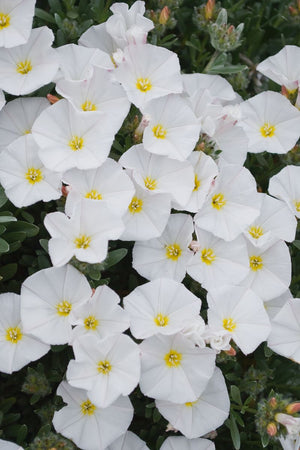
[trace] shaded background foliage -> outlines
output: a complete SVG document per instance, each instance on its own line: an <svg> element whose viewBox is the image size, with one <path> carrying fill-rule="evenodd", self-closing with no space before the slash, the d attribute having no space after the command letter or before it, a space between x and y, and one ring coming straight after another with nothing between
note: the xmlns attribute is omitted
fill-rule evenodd
<svg viewBox="0 0 300 450"><path fill-rule="evenodd" d="M255 69L257 63L277 52L286 44L300 45L300 2L273 0L254 1L250 0L224 0L217 2L210 18L205 16L205 4L195 0L146 0L147 16L155 22L155 29L149 33L149 42L169 49L178 53L183 73L202 72L224 75L244 100L266 89L279 90L277 85L258 74ZM275 354L263 344L254 353L246 357L239 352L234 358L223 353L217 357L218 364L225 376L231 400L231 411L229 419L213 435L217 449L239 449L248 450L263 448L280 449L276 441L270 441L266 433L258 434L256 424L260 419L259 402L276 392L291 400L300 399L299 366L288 360ZM62 400L55 396L56 388L64 376L68 362L72 355L72 348L64 346L52 346L52 351L38 361L11 375L0 374L0 438L11 440L30 450L43 449L76 449L75 445L55 433L51 425L54 410L62 406ZM27 208L16 208L6 198L4 192L0 189L0 292L20 292L20 286L26 277L37 271L52 266L47 251L48 234L43 225L45 213L64 209L64 198L44 204L40 202ZM46 25L54 30L56 46L77 42L81 34L92 25L106 21L110 14L109 8L114 1L96 0L37 0L34 27ZM122 297L144 281L131 267L131 243L117 241L110 244L109 254L104 263L90 265L73 260L73 264L86 275L94 288L103 283L108 284ZM150 449L159 449L166 436L167 421L161 417L152 399L145 398L137 388L131 396L135 411L135 416L130 428L145 440ZM248 155L246 164L257 180L258 190L266 193L270 177L287 164L300 164L299 148L297 146L286 155L260 154ZM134 131L139 122L140 112L133 106L114 142L110 156L118 160L121 154L135 143ZM300 233L299 224L296 240L289 245L293 267L291 290L294 297L300 297ZM204 317L206 308L206 291L197 283L187 276L183 282L190 290L202 299ZM226 8L228 18L222 29L215 26L220 8ZM54 83L40 89L32 95L44 96L49 93L55 94ZM245 25L240 37L237 32L240 23ZM169 9L169 17L164 16L163 9L166 5Z"/></svg>

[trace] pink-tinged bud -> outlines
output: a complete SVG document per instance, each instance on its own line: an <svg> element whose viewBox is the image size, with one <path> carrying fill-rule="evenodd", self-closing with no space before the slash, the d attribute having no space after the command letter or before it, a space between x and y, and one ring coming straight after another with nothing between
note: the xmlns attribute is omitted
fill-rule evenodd
<svg viewBox="0 0 300 450"><path fill-rule="evenodd" d="M275 423L274 422L270 422L267 426L267 432L269 436L275 436L277 433L277 427Z"/></svg>
<svg viewBox="0 0 300 450"><path fill-rule="evenodd" d="M208 0L205 7L205 18L206 20L210 20L212 19L215 6L215 0Z"/></svg>
<svg viewBox="0 0 300 450"><path fill-rule="evenodd" d="M227 30L227 33L230 34L232 34L233 30L234 32L235 27L232 25L231 24Z"/></svg>
<svg viewBox="0 0 300 450"><path fill-rule="evenodd" d="M159 18L159 23L163 25L165 25L167 22L170 16L170 10L167 5L161 11Z"/></svg>
<svg viewBox="0 0 300 450"><path fill-rule="evenodd" d="M151 118L147 115L144 115L142 118L140 123L136 129L134 135L134 140L137 142L141 141L145 128L149 125L150 119Z"/></svg>
<svg viewBox="0 0 300 450"><path fill-rule="evenodd" d="M288 8L291 15L294 16L298 15L298 11L292 6L289 6Z"/></svg>
<svg viewBox="0 0 300 450"><path fill-rule="evenodd" d="M236 351L232 346L230 349L225 351L226 354L230 356L236 356Z"/></svg>
<svg viewBox="0 0 300 450"><path fill-rule="evenodd" d="M168 423L168 424L165 431L167 432L171 431L177 433L178 431L179 430L175 429L171 423Z"/></svg>
<svg viewBox="0 0 300 450"><path fill-rule="evenodd" d="M300 402L294 402L290 404L286 407L286 412L289 414L294 414L299 412L300 410Z"/></svg>
<svg viewBox="0 0 300 450"><path fill-rule="evenodd" d="M201 247L199 242L194 240L190 242L189 248L195 253L196 253L200 250L200 246Z"/></svg>
<svg viewBox="0 0 300 450"><path fill-rule="evenodd" d="M69 193L71 188L70 187L69 185L64 185L63 183L61 190L63 196L66 197L67 197L68 193Z"/></svg>
<svg viewBox="0 0 300 450"><path fill-rule="evenodd" d="M272 397L269 401L269 403L270 407L275 408L276 408L277 405L277 401L275 397Z"/></svg>
<svg viewBox="0 0 300 450"><path fill-rule="evenodd" d="M284 86L282 86L281 89L281 94L288 98L289 94L289 93L286 87Z"/></svg>
<svg viewBox="0 0 300 450"><path fill-rule="evenodd" d="M298 11L299 10L300 12L300 0L297 0Z"/></svg>
<svg viewBox="0 0 300 450"><path fill-rule="evenodd" d="M96 289L94 288L92 288L92 297L94 294Z"/></svg>
<svg viewBox="0 0 300 450"><path fill-rule="evenodd" d="M51 94L47 94L47 98L48 100L51 104L55 104L56 102L60 100L58 97Z"/></svg>

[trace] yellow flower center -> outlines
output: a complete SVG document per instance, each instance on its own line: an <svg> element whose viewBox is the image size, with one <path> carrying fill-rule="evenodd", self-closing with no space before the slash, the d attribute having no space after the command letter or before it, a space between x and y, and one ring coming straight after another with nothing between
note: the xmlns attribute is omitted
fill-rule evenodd
<svg viewBox="0 0 300 450"><path fill-rule="evenodd" d="M175 243L167 246L166 247L166 254L167 258L172 260L175 261L181 256L182 251L179 245Z"/></svg>
<svg viewBox="0 0 300 450"><path fill-rule="evenodd" d="M97 409L95 405L90 402L92 401L88 400L87 400L80 404L81 408L81 413L84 415L93 415L96 409Z"/></svg>
<svg viewBox="0 0 300 450"><path fill-rule="evenodd" d="M157 187L157 181L154 179L148 176L145 178L144 179L145 187L149 189L150 190L155 190Z"/></svg>
<svg viewBox="0 0 300 450"><path fill-rule="evenodd" d="M90 101L88 100L86 100L81 106L82 110L85 111L95 111L97 110L97 106Z"/></svg>
<svg viewBox="0 0 300 450"><path fill-rule="evenodd" d="M152 89L152 85L149 79L150 78L138 78L136 82L136 87L142 92L146 92Z"/></svg>
<svg viewBox="0 0 300 450"><path fill-rule="evenodd" d="M217 193L219 194L215 194L212 198L212 207L218 210L222 209L225 206L226 202L224 195L221 193Z"/></svg>
<svg viewBox="0 0 300 450"><path fill-rule="evenodd" d="M259 256L251 256L250 259L250 268L254 271L256 271L262 269L263 265L262 258Z"/></svg>
<svg viewBox="0 0 300 450"><path fill-rule="evenodd" d="M167 366L171 368L178 367L181 363L182 358L182 354L178 352L175 350L171 349L164 357L165 362Z"/></svg>
<svg viewBox="0 0 300 450"><path fill-rule="evenodd" d="M100 361L97 366L98 370L98 372L103 374L107 374L111 371L112 367L109 361L105 360L104 361Z"/></svg>
<svg viewBox="0 0 300 450"><path fill-rule="evenodd" d="M187 407L191 407L197 403L199 401L197 400L196 400L192 402L186 402L185 405Z"/></svg>
<svg viewBox="0 0 300 450"><path fill-rule="evenodd" d="M10 16L8 14L0 13L0 30L1 30L9 26L10 24Z"/></svg>
<svg viewBox="0 0 300 450"><path fill-rule="evenodd" d="M248 230L250 235L254 238L257 239L263 235L263 231L262 227L258 226L251 226L249 230Z"/></svg>
<svg viewBox="0 0 300 450"><path fill-rule="evenodd" d="M297 212L300 212L300 201L296 201L295 199L294 204Z"/></svg>
<svg viewBox="0 0 300 450"><path fill-rule="evenodd" d="M154 319L155 324L160 327L164 327L168 324L169 320L168 316L163 316L160 312Z"/></svg>
<svg viewBox="0 0 300 450"><path fill-rule="evenodd" d="M24 75L28 73L32 70L32 65L30 60L26 60L24 61L20 61L16 66L16 71L20 74Z"/></svg>
<svg viewBox="0 0 300 450"><path fill-rule="evenodd" d="M260 128L261 135L265 138L272 137L275 133L275 126L272 125L267 122Z"/></svg>
<svg viewBox="0 0 300 450"><path fill-rule="evenodd" d="M92 189L94 190L89 191L91 192L86 193L85 198L96 200L100 200L102 199L102 195L96 190Z"/></svg>
<svg viewBox="0 0 300 450"><path fill-rule="evenodd" d="M165 139L165 138L167 134L167 130L160 124L158 124L152 128L152 131L155 137L159 139Z"/></svg>
<svg viewBox="0 0 300 450"><path fill-rule="evenodd" d="M57 314L61 316L68 316L70 313L72 308L72 304L69 302L65 300L64 300L56 305Z"/></svg>
<svg viewBox="0 0 300 450"><path fill-rule="evenodd" d="M91 315L86 318L85 317L84 324L86 329L89 330L96 330L98 326L99 322L97 318L96 320L96 317L92 315Z"/></svg>
<svg viewBox="0 0 300 450"><path fill-rule="evenodd" d="M85 249L89 247L91 242L91 237L89 236L84 235L80 235L78 238L74 239L74 243L76 247L76 248L80 248Z"/></svg>
<svg viewBox="0 0 300 450"><path fill-rule="evenodd" d="M194 187L193 191L197 191L199 188L201 184L201 182L196 173L195 175L194 183Z"/></svg>
<svg viewBox="0 0 300 450"><path fill-rule="evenodd" d="M31 134L31 130L27 129L29 130L25 130L23 134L24 135Z"/></svg>
<svg viewBox="0 0 300 450"><path fill-rule="evenodd" d="M204 248L201 253L201 259L205 264L210 265L211 265L214 260L215 262L216 256L214 252L213 249L209 248L208 249Z"/></svg>
<svg viewBox="0 0 300 450"><path fill-rule="evenodd" d="M20 340L21 340L23 335L20 328L18 327L11 327L6 330L6 340L14 344L15 344Z"/></svg>
<svg viewBox="0 0 300 450"><path fill-rule="evenodd" d="M233 318L229 317L230 318L224 318L223 321L223 328L230 332L233 332L235 329L237 324L236 323Z"/></svg>
<svg viewBox="0 0 300 450"><path fill-rule="evenodd" d="M138 197L133 197L131 202L129 206L128 207L130 213L133 214L138 213L142 210L143 202L142 200L137 198Z"/></svg>
<svg viewBox="0 0 300 450"><path fill-rule="evenodd" d="M42 181L43 177L42 172L40 169L37 169L32 167L30 168L29 168L25 175L25 177L30 184L34 184Z"/></svg>
<svg viewBox="0 0 300 450"><path fill-rule="evenodd" d="M83 139L82 137L74 136L69 140L68 144L71 149L71 150L76 151L81 150L83 147Z"/></svg>

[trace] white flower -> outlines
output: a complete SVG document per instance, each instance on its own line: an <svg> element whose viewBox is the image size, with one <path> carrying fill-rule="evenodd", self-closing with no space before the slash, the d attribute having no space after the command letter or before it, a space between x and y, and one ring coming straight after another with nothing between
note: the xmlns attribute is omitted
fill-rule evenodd
<svg viewBox="0 0 300 450"><path fill-rule="evenodd" d="M140 439L137 435L130 431L128 431L123 435L121 436L109 446L108 445L107 450L149 450L149 448L147 447L145 442Z"/></svg>
<svg viewBox="0 0 300 450"><path fill-rule="evenodd" d="M57 102L49 108L42 112L35 122L32 128L33 136L40 148L40 158L47 168L56 171L65 171L71 168L76 167L80 169L91 169L99 167L106 159L109 153L114 137L114 131L108 117L103 113L99 111L94 114L87 114L76 110L68 101L63 99Z"/></svg>
<svg viewBox="0 0 300 450"><path fill-rule="evenodd" d="M294 435L299 436L300 432L300 418L298 417L294 417L290 415L282 413L277 413L275 416L275 420L279 423L285 426L289 435Z"/></svg>
<svg viewBox="0 0 300 450"><path fill-rule="evenodd" d="M200 315L196 317L195 317L190 320L189 325L185 326L181 331L182 334L192 342L196 345L201 348L204 348L206 345L204 336L205 330L205 323L201 316Z"/></svg>
<svg viewBox="0 0 300 450"><path fill-rule="evenodd" d="M72 387L67 382L63 381L58 387L57 394L61 396L67 405L54 413L53 422L53 426L57 432L70 439L83 450L105 450L114 441L128 429L133 417L133 408L128 397L120 396L116 401L106 408L99 408L93 403L87 395L86 391Z"/></svg>
<svg viewBox="0 0 300 450"><path fill-rule="evenodd" d="M272 153L284 154L293 148L299 138L300 132L300 111L290 103L288 99L276 92L267 91L259 94L242 103L241 102L242 119L239 123L244 129L249 139L248 151L255 153L266 151Z"/></svg>
<svg viewBox="0 0 300 450"><path fill-rule="evenodd" d="M276 316L271 319L271 332L268 338L268 346L275 352L300 364L300 299L292 299L287 302L277 314Z"/></svg>
<svg viewBox="0 0 300 450"><path fill-rule="evenodd" d="M143 16L145 12L145 1L135 1L135 3L129 8L126 3L115 3L109 8L113 13L106 22L106 30L112 37L118 47L122 49L129 44L145 44L147 39L147 33L155 27L151 20Z"/></svg>
<svg viewBox="0 0 300 450"><path fill-rule="evenodd" d="M98 286L90 299L85 303L77 308L72 315L72 325L76 325L72 332L72 342L76 337L87 334L99 336L101 338L112 335L121 333L127 329L130 325L129 316L119 304L120 300L119 296L111 289L107 285Z"/></svg>
<svg viewBox="0 0 300 450"><path fill-rule="evenodd" d="M80 170L75 168L65 172L62 178L63 182L69 185L70 190L66 200L66 212L72 211L78 201L83 198L90 199L97 203L105 203L108 209L116 216L123 216L126 211L134 193L134 187L128 175L123 171L121 166L111 158L107 158L103 164L98 169Z"/></svg>
<svg viewBox="0 0 300 450"><path fill-rule="evenodd" d="M204 89L208 90L210 96L214 99L214 103L220 103L222 104L236 100L236 94L233 89L230 83L224 78L218 75L212 75L195 73L193 74L183 74L184 87L186 91L190 97L196 99L199 94L199 90Z"/></svg>
<svg viewBox="0 0 300 450"><path fill-rule="evenodd" d="M118 239L123 231L124 227L123 223L119 217L112 214L105 204L95 204L93 200L81 201L75 205L72 215L69 219L64 213L56 212L47 214L44 221L45 226L51 236L49 243L49 252L53 266L61 266L65 264L74 256L81 261L85 261L89 263L100 263L107 257L108 243L108 239Z"/></svg>
<svg viewBox="0 0 300 450"><path fill-rule="evenodd" d="M117 45L111 36L107 31L106 27L106 23L100 23L102 24L92 26L86 31L82 34L78 42L80 46L81 45L86 47L97 48L107 53L109 57L113 58L113 53L117 51Z"/></svg>
<svg viewBox="0 0 300 450"><path fill-rule="evenodd" d="M11 101L6 104L0 113L0 151L4 149L16 139L27 134L31 133L32 125L43 110L50 106L49 102L45 98L39 97L26 97L22 98L18 98Z"/></svg>
<svg viewBox="0 0 300 450"><path fill-rule="evenodd" d="M256 182L250 171L236 164L221 164L220 172L215 181L214 185L209 194L203 206L194 218L196 225L200 228L206 230L227 241L231 241L244 231L259 214L260 210L260 198L256 190Z"/></svg>
<svg viewBox="0 0 300 450"><path fill-rule="evenodd" d="M270 322L261 300L255 293L250 290L235 286L224 286L221 288L214 288L210 289L207 299L209 308L208 311L208 324L211 330L225 330L230 332L233 340L245 355L252 352L264 341L265 341L270 333Z"/></svg>
<svg viewBox="0 0 300 450"><path fill-rule="evenodd" d="M213 374L215 363L215 352L209 348L198 348L186 337L179 333L174 335L168 336L159 334L146 339L140 344L142 368L141 374L140 387L144 395L158 399L179 403L194 401L201 395Z"/></svg>
<svg viewBox="0 0 300 450"><path fill-rule="evenodd" d="M136 242L133 248L133 268L144 277L150 280L163 277L171 278L180 282L185 276L188 264L193 254L189 247L190 242L192 241L193 225L191 216L184 214L172 214L161 237L145 241Z"/></svg>
<svg viewBox="0 0 300 450"><path fill-rule="evenodd" d="M267 58L256 66L256 70L260 72L264 75L272 80L276 83L284 86L291 93L299 88L298 87L300 76L300 47L293 45L286 45L276 54Z"/></svg>
<svg viewBox="0 0 300 450"><path fill-rule="evenodd" d="M7 149L2 152L1 157L0 180L7 196L12 203L18 207L28 206L42 200L46 202L51 200L55 200L61 197L61 174L53 172L45 168L38 156L38 152L39 148L31 135L26 135L19 138L11 144Z"/></svg>
<svg viewBox="0 0 300 450"><path fill-rule="evenodd" d="M21 447L18 445L9 441L4 440L0 439L0 446L1 450L24 450L23 447Z"/></svg>
<svg viewBox="0 0 300 450"><path fill-rule="evenodd" d="M293 298L293 297L289 289L282 294L280 296L264 302L264 305L267 313L270 319L271 320L272 320L287 302L289 300Z"/></svg>
<svg viewBox="0 0 300 450"><path fill-rule="evenodd" d="M24 282L21 289L21 315L25 331L37 337L48 344L64 344L70 341L72 329L72 314L77 307L88 300L93 293L85 276L71 265L67 265L60 268L53 267L41 270L28 277Z"/></svg>
<svg viewBox="0 0 300 450"><path fill-rule="evenodd" d="M0 313L1 317L0 328L0 371L6 373L10 374L15 371L19 370L27 364L40 358L46 354L50 350L50 346L45 344L35 337L30 335L24 329L20 314L20 307L21 297L17 294L6 292L8 293L0 294Z"/></svg>
<svg viewBox="0 0 300 450"><path fill-rule="evenodd" d="M220 369L216 368L214 373L200 397L196 400L192 402L188 402L181 404L169 402L171 401L155 400L156 406L163 417L167 420L186 437L190 439L200 437L222 425L229 414L230 402L224 378Z"/></svg>
<svg viewBox="0 0 300 450"><path fill-rule="evenodd" d="M208 325L203 336L210 346L212 348L218 353L219 353L224 350L230 350L231 346L230 344L231 338L231 332L225 329L218 329L220 330L211 329Z"/></svg>
<svg viewBox="0 0 300 450"><path fill-rule="evenodd" d="M3 108L6 102L4 94L2 90L0 88L0 111Z"/></svg>
<svg viewBox="0 0 300 450"><path fill-rule="evenodd" d="M28 42L25 44L9 49L0 48L0 88L13 95L24 95L30 93L52 81L58 69L58 62L55 51L51 46L54 39L53 31L46 27L32 29Z"/></svg>
<svg viewBox="0 0 300 450"><path fill-rule="evenodd" d="M124 308L130 315L130 328L133 336L139 339L143 339L159 333L168 335L176 333L180 331L199 315L201 305L201 301L182 284L170 279L160 278L138 287L132 292L124 298Z"/></svg>
<svg viewBox="0 0 300 450"><path fill-rule="evenodd" d="M140 377L140 358L138 345L126 335L120 334L100 339L95 335L86 335L77 337L73 344L73 348L75 359L70 361L68 367L66 375L68 381L72 386L87 389L89 398L96 405L105 409L121 395L129 395L138 384Z"/></svg>
<svg viewBox="0 0 300 450"><path fill-rule="evenodd" d="M143 108L150 100L165 96L171 93L182 93L182 84L179 61L176 54L162 47L159 47L149 44L128 45L124 50L124 60L117 68L114 73L115 78L121 83L125 90L130 101L139 108Z"/></svg>
<svg viewBox="0 0 300 450"><path fill-rule="evenodd" d="M145 150L143 144L133 146L123 154L119 160L119 162L122 166L132 170L132 175L135 181L142 187L154 193L166 193L172 195L173 200L182 206L185 206L192 192L194 185L194 176L191 164L187 161L180 161L151 153ZM177 182L180 178L180 183Z"/></svg>
<svg viewBox="0 0 300 450"><path fill-rule="evenodd" d="M198 438L196 439L191 439L191 440L181 436L177 437L168 437L161 446L160 450L215 450L215 446L213 442L207 439Z"/></svg>
<svg viewBox="0 0 300 450"><path fill-rule="evenodd" d="M197 226L195 229L199 245L199 250L193 256L187 268L187 272L192 278L201 283L204 288L208 290L212 287L217 286L221 286L227 284L237 284L245 278L249 272L249 262L246 244L243 237L239 237L232 241L228 242L218 238L211 233L201 230Z"/></svg>
<svg viewBox="0 0 300 450"><path fill-rule="evenodd" d="M288 165L270 179L269 186L269 190L268 188L270 194L285 201L292 212L298 218L300 218L300 167L298 166Z"/></svg>
<svg viewBox="0 0 300 450"><path fill-rule="evenodd" d="M174 94L153 100L143 109L143 114L149 115L149 124L144 131L143 142L145 149L150 152L160 155L165 155L171 158L182 161L186 160L193 150L198 140L200 131L200 124L187 102L183 97Z"/></svg>
<svg viewBox="0 0 300 450"><path fill-rule="evenodd" d="M0 0L0 47L4 47L9 48L24 44L28 41L31 31L35 5L36 1L32 0L22 1L24 0Z"/></svg>

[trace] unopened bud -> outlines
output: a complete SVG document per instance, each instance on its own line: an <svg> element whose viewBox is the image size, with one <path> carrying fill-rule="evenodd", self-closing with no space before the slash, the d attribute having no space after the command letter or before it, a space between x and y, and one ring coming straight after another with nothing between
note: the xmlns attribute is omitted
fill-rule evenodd
<svg viewBox="0 0 300 450"><path fill-rule="evenodd" d="M236 351L232 346L230 349L225 351L226 354L230 356L236 356Z"/></svg>
<svg viewBox="0 0 300 450"><path fill-rule="evenodd" d="M190 242L189 248L195 253L196 253L200 250L200 246L201 247L199 242L194 240Z"/></svg>
<svg viewBox="0 0 300 450"><path fill-rule="evenodd" d="M289 94L288 89L284 86L282 86L281 89L281 94L288 98Z"/></svg>
<svg viewBox="0 0 300 450"><path fill-rule="evenodd" d="M168 424L165 431L167 432L171 431L177 433L178 431L179 430L175 429L171 423L168 423Z"/></svg>
<svg viewBox="0 0 300 450"><path fill-rule="evenodd" d="M163 25L165 25L167 22L170 16L170 10L167 5L161 11L159 18L159 23Z"/></svg>
<svg viewBox="0 0 300 450"><path fill-rule="evenodd" d="M275 408L276 408L277 405L277 401L275 397L272 397L269 401L269 403L270 407Z"/></svg>
<svg viewBox="0 0 300 450"><path fill-rule="evenodd" d="M300 410L300 402L292 402L294 403L290 403L286 408L286 412L289 414L294 414L299 412Z"/></svg>
<svg viewBox="0 0 300 450"><path fill-rule="evenodd" d="M60 100L58 97L51 94L47 94L47 98L48 100L51 104L55 104L56 102Z"/></svg>
<svg viewBox="0 0 300 450"><path fill-rule="evenodd" d="M142 139L143 134L145 129L149 124L150 120L150 116L148 115L144 115L141 120L141 121L136 129L134 133L134 138L135 142L140 142Z"/></svg>
<svg viewBox="0 0 300 450"><path fill-rule="evenodd" d="M230 34L234 31L235 27L232 25L231 24L227 30L227 33Z"/></svg>
<svg viewBox="0 0 300 450"><path fill-rule="evenodd" d="M212 19L215 6L215 0L208 0L205 6L205 18L206 20L210 20Z"/></svg>
<svg viewBox="0 0 300 450"><path fill-rule="evenodd" d="M66 197L67 197L69 192L70 192L70 188L71 189L69 185L67 185L63 184L61 190L63 196Z"/></svg>
<svg viewBox="0 0 300 450"><path fill-rule="evenodd" d="M297 9L290 5L288 8L291 15L293 16L297 16L298 14L298 13Z"/></svg>
<svg viewBox="0 0 300 450"><path fill-rule="evenodd" d="M267 432L269 436L275 436L277 433L277 427L275 423L274 422L270 422L267 426Z"/></svg>

